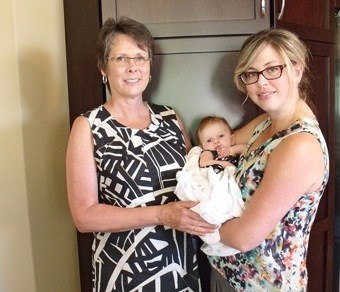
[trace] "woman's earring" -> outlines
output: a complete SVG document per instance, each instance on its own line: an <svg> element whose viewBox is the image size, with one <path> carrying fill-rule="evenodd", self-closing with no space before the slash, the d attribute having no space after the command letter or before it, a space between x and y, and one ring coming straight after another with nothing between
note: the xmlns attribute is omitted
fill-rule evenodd
<svg viewBox="0 0 340 292"><path fill-rule="evenodd" d="M104 75L103 74L102 79L103 84L106 84L108 80L106 75Z"/></svg>
<svg viewBox="0 0 340 292"><path fill-rule="evenodd" d="M149 77L149 84L151 82L152 78L151 74Z"/></svg>

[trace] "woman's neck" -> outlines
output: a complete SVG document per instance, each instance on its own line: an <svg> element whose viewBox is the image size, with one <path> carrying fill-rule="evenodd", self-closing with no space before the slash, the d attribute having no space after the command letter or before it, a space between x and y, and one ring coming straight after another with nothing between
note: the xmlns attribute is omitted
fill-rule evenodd
<svg viewBox="0 0 340 292"><path fill-rule="evenodd" d="M132 102L128 100L124 101L117 101L110 98L104 105L111 115L116 120L120 123L128 127L139 129L144 129L148 127L151 122L151 118L149 108L146 102L142 101L142 100L137 102L135 101Z"/></svg>
<svg viewBox="0 0 340 292"><path fill-rule="evenodd" d="M286 129L294 123L295 121L304 117L315 117L314 114L310 108L306 103L306 102L300 99L299 99L293 109L291 106L292 110L283 111L279 113L268 114L269 117L271 121L271 124L268 130L271 134L274 134L284 129Z"/></svg>

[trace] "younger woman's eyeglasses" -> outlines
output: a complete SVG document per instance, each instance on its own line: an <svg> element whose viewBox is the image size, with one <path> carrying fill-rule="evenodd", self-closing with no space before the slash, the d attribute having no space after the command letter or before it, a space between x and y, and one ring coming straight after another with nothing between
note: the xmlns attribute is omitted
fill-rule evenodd
<svg viewBox="0 0 340 292"><path fill-rule="evenodd" d="M285 63L284 65L278 65L269 67L261 71L251 71L245 72L241 74L238 76L242 81L244 84L249 85L257 82L260 74L266 79L268 80L272 80L280 78L282 74L282 70L286 67Z"/></svg>

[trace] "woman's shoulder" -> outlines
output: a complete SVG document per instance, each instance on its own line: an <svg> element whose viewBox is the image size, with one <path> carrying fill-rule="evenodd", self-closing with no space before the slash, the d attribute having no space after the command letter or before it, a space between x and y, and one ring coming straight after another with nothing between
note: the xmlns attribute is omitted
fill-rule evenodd
<svg viewBox="0 0 340 292"><path fill-rule="evenodd" d="M97 126L101 123L108 120L111 116L109 112L107 111L103 105L101 105L88 111L80 115L80 117L82 117L86 118L88 122L91 126L95 125Z"/></svg>
<svg viewBox="0 0 340 292"><path fill-rule="evenodd" d="M318 120L314 117L301 117L296 120L289 128L285 130L281 136L284 136L284 138L289 138L287 137L295 136L295 134L307 133L316 138L319 142L319 143L323 144L325 143L323 135L321 130L319 124ZM298 135L299 138L302 135Z"/></svg>
<svg viewBox="0 0 340 292"><path fill-rule="evenodd" d="M148 103L149 108L152 115L153 114L157 119L164 120L173 121L177 121L178 119L176 111L170 106L166 105L162 105L150 103Z"/></svg>
<svg viewBox="0 0 340 292"><path fill-rule="evenodd" d="M85 117L89 119L90 119L99 115L103 112L105 108L104 109L103 105L99 105L101 106L98 106L87 111L81 114L81 116Z"/></svg>
<svg viewBox="0 0 340 292"><path fill-rule="evenodd" d="M174 112L174 110L171 106L165 105L156 104L152 103L148 103L149 107L154 113L158 113L161 114L165 112Z"/></svg>

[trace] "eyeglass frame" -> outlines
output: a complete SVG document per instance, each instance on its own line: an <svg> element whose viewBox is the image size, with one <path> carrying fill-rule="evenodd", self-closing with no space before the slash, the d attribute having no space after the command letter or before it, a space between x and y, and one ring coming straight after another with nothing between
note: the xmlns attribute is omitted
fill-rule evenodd
<svg viewBox="0 0 340 292"><path fill-rule="evenodd" d="M283 69L288 66L285 64L281 65L276 65L268 67L261 71L253 71L248 73L255 73L257 74L257 78L256 81L250 83L246 83L243 79L242 76L246 73L248 72L244 72L238 76L245 85L250 85L255 83L258 82L260 74L267 80L274 80L280 78L282 75ZM267 78L263 73L269 69L274 68L276 67L280 68L280 73L278 77L272 78Z"/></svg>
<svg viewBox="0 0 340 292"><path fill-rule="evenodd" d="M147 58L142 56L131 57L125 56L120 56L116 57L108 57L107 60L112 62L116 65L122 67L127 66L130 62L130 60L133 60L135 65L138 66L142 66L147 63L145 62L151 61L152 58L150 57ZM143 60L141 64L139 64L135 61L138 59L142 59ZM120 57L122 59L122 63L117 63L117 61ZM129 63L128 61L129 59Z"/></svg>

